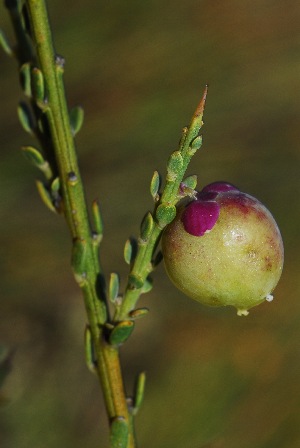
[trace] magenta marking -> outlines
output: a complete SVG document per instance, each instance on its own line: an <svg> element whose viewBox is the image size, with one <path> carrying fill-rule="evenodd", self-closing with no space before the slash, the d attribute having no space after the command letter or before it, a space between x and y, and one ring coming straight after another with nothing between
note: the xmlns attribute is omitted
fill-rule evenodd
<svg viewBox="0 0 300 448"><path fill-rule="evenodd" d="M194 236L202 236L213 228L219 216L220 211L220 207L216 202L210 201L194 201L189 204L184 211L181 218L185 229L188 233Z"/></svg>

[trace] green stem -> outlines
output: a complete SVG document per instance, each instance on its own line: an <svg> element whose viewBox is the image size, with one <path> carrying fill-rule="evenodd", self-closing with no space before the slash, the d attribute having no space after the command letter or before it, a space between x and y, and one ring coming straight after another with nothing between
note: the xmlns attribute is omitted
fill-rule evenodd
<svg viewBox="0 0 300 448"><path fill-rule="evenodd" d="M111 423L114 419L122 417L127 423L129 428L129 435L126 447L133 448L135 444L122 376L118 348L110 346L104 339L103 330L108 314L105 296L99 286L101 279L101 269L90 226L83 186L78 165L74 142L71 130L68 109L66 101L63 79L63 59L57 56L54 51L51 32L45 2L41 0L26 0L30 20L32 36L36 49L38 64L44 76L46 91L46 95L44 111L48 120L59 174L63 201L63 210L73 241L73 253L72 262L75 278L82 290L97 360L97 369L104 395L108 416Z"/></svg>
<svg viewBox="0 0 300 448"><path fill-rule="evenodd" d="M144 282L149 274L153 270L151 261L153 256L154 250L158 242L162 232L162 230L155 222L154 227L149 239L146 243L140 242L139 249L130 274L136 274ZM130 312L134 309L137 302L141 294L141 288L133 288L129 282L128 282L120 308L116 310L115 320L121 321L127 319Z"/></svg>
<svg viewBox="0 0 300 448"><path fill-rule="evenodd" d="M189 127L183 129L183 135L179 150L182 157L182 164L171 180L167 180L165 187L158 202L155 207L153 216L160 205L175 206L180 199L179 189L187 168L192 157L201 146L201 138L199 136L199 132L203 124L202 120L207 94L207 86L193 116ZM128 319L130 312L134 309L143 289L133 287L130 279L132 275L136 276L140 281L142 285L153 268L152 263L153 256L162 234L165 225L157 221L154 221L153 228L147 241L140 240L137 255L132 266L122 303L116 311L114 319L117 321ZM198 138L200 138L200 142L195 143L195 148L192 143Z"/></svg>
<svg viewBox="0 0 300 448"><path fill-rule="evenodd" d="M36 80L32 100L33 109L38 120L42 114L50 133L50 138L45 138L41 127L36 134L41 143L46 154L54 155L55 161L51 171L59 174L62 203L52 207L63 212L73 240L72 257L72 266L75 279L82 290L89 324L88 328L92 341L91 353L95 354L96 368L102 388L111 430L111 447L135 448L136 444L134 435L133 418L141 401L141 397L135 399L132 405L127 402L121 369L118 347L107 343L106 332L112 328L106 296L102 286L103 282L99 259L99 245L102 234L102 227L95 202L93 208L96 229L99 234L94 237L90 226L85 196L77 159L63 83L63 58L57 56L54 51L45 0L25 0L28 12L32 42L25 28L21 9L22 3L18 0L7 0L6 4L10 12L18 43L17 56L20 66L28 61ZM201 145L200 131L206 95L206 89L189 127L185 128L179 150L172 154L168 162L166 184L162 194L154 194L156 202L153 215L149 213L142 229L137 255L132 265L122 304L116 306L115 322L131 319L131 314L143 290L143 286L148 276L153 269L153 257L164 227L174 218L176 211L175 206L182 196L181 183L186 170L192 156ZM54 182L58 179L47 179Z"/></svg>

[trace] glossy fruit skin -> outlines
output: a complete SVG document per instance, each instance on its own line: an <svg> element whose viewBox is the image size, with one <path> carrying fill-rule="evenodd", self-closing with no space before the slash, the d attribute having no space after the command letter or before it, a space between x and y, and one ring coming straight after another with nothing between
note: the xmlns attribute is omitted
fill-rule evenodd
<svg viewBox="0 0 300 448"><path fill-rule="evenodd" d="M237 310L239 315L247 315L249 309L266 300L272 301L272 292L278 282L282 272L284 256L284 252L281 234L275 221L268 209L254 197L240 191L229 183L217 182L207 186L197 195L197 199L185 201L179 205L176 217L173 222L166 227L162 239L162 247L166 271L176 287L192 298L204 304L211 306L234 306Z"/></svg>

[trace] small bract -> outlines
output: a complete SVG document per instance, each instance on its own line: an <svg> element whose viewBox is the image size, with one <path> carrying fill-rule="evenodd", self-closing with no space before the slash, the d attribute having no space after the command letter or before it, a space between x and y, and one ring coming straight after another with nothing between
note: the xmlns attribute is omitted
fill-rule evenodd
<svg viewBox="0 0 300 448"><path fill-rule="evenodd" d="M162 248L166 270L170 278L177 287L188 296L204 304L211 306L234 306L237 310L238 315L247 315L249 309L266 300L271 301L273 297L272 292L277 284L282 272L284 256L284 252L281 234L275 221L268 209L254 197L242 192L232 185L225 182L216 182L207 186L198 194L196 199L181 203L178 208L176 217L165 229L162 239Z"/></svg>

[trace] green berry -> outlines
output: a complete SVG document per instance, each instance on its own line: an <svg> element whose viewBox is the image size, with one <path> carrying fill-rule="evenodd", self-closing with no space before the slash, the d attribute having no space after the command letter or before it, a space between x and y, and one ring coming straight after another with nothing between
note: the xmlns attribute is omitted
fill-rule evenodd
<svg viewBox="0 0 300 448"><path fill-rule="evenodd" d="M170 278L177 287L188 296L204 304L211 306L235 306L239 315L247 315L249 309L265 301L272 301L272 292L277 284L282 273L284 254L282 239L277 224L268 209L254 197L240 191L232 185L224 182L216 182L207 186L197 195L197 199L183 202L178 208L176 217L165 229L162 239L162 248L166 270Z"/></svg>

